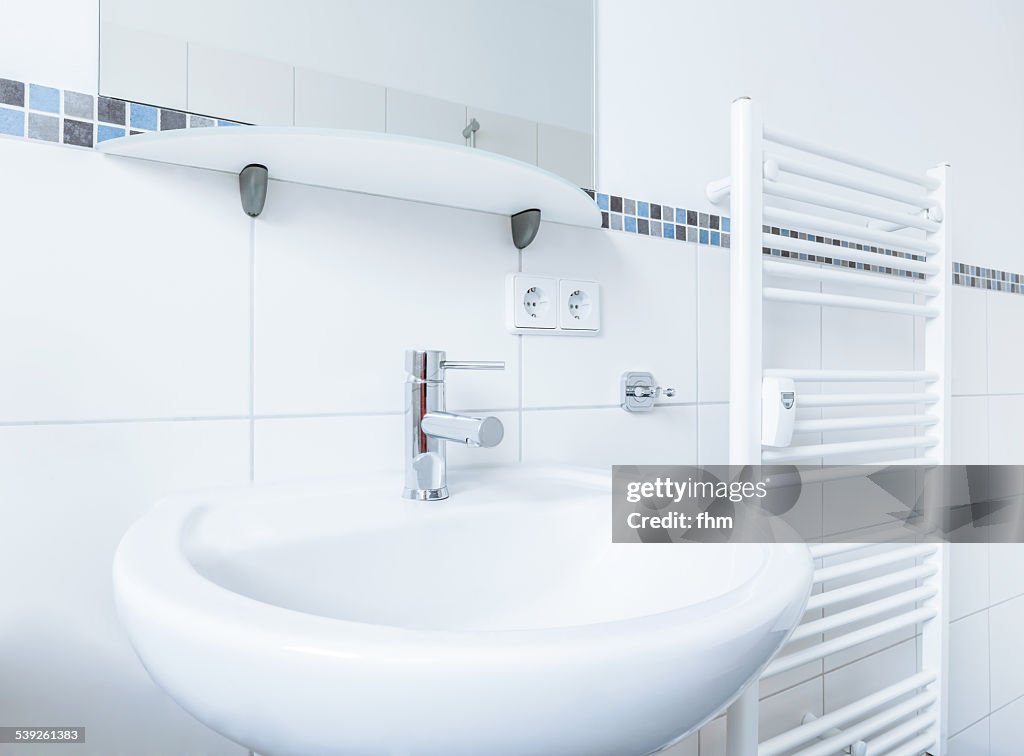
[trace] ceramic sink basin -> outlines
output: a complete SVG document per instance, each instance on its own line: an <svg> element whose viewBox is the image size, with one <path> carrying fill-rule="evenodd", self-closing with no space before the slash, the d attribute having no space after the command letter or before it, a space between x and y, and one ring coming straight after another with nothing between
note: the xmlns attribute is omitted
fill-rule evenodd
<svg viewBox="0 0 1024 756"><path fill-rule="evenodd" d="M764 667L800 619L810 586L811 560L804 545L612 544L609 475L568 469L515 467L452 473L452 498L440 503L402 500L399 482L346 480L306 486L252 487L177 495L158 504L126 533L115 557L114 578L119 614L140 658L155 681L201 722L261 754L444 755L638 755L657 751L712 718Z"/></svg>

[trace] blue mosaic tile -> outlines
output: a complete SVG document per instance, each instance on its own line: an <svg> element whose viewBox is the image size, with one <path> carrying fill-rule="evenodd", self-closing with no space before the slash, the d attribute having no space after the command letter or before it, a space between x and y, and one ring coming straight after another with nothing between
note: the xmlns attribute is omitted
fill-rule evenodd
<svg viewBox="0 0 1024 756"><path fill-rule="evenodd" d="M158 127L158 109L151 106L135 103L131 103L130 108L130 125L132 129L156 130Z"/></svg>
<svg viewBox="0 0 1024 756"><path fill-rule="evenodd" d="M710 234L710 244L713 246L720 246L721 239L720 236L720 232L716 230L712 230Z"/></svg>
<svg viewBox="0 0 1024 756"><path fill-rule="evenodd" d="M100 143L108 140L125 136L125 128L102 124L97 125L96 139L97 143Z"/></svg>
<svg viewBox="0 0 1024 756"><path fill-rule="evenodd" d="M664 238L671 239L675 238L675 226L671 223L664 223L663 228L663 234Z"/></svg>
<svg viewBox="0 0 1024 756"><path fill-rule="evenodd" d="M687 211L682 208L676 208L675 213L675 223L678 225L685 225L687 221L686 220Z"/></svg>
<svg viewBox="0 0 1024 756"><path fill-rule="evenodd" d="M637 233L637 219L632 216L624 216L624 231L632 233Z"/></svg>
<svg viewBox="0 0 1024 756"><path fill-rule="evenodd" d="M29 89L29 109L52 113L59 113L60 109L60 90L55 88L34 84L30 84Z"/></svg>
<svg viewBox="0 0 1024 756"><path fill-rule="evenodd" d="M709 244L709 234L708 229L702 228L699 231L699 243L704 244Z"/></svg>
<svg viewBox="0 0 1024 756"><path fill-rule="evenodd" d="M22 137L25 132L25 116L24 111L0 107L0 134Z"/></svg>
<svg viewBox="0 0 1024 756"><path fill-rule="evenodd" d="M597 204L600 209L605 211L609 211L610 209L609 195L600 193L596 195Z"/></svg>
<svg viewBox="0 0 1024 756"><path fill-rule="evenodd" d="M217 122L217 126L220 127L238 126L245 125L238 122L228 120L218 119Z"/></svg>
<svg viewBox="0 0 1024 756"><path fill-rule="evenodd" d="M721 219L721 230L724 232L731 232L731 219L724 215Z"/></svg>
<svg viewBox="0 0 1024 756"><path fill-rule="evenodd" d="M649 217L650 211L650 206L648 202L644 201L637 201L637 216L645 218Z"/></svg>

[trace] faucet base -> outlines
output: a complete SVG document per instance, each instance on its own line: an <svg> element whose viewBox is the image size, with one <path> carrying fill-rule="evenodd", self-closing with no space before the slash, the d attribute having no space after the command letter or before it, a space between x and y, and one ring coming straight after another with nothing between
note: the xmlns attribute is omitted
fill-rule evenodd
<svg viewBox="0 0 1024 756"><path fill-rule="evenodd" d="M449 498L449 492L447 486L435 489L415 489L405 488L402 494L403 498L420 501L437 501Z"/></svg>

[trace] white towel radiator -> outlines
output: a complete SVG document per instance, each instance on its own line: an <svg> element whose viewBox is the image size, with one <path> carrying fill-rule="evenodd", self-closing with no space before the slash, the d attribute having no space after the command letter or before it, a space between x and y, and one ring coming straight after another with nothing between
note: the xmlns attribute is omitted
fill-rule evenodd
<svg viewBox="0 0 1024 756"><path fill-rule="evenodd" d="M731 176L707 185L712 202L731 197L730 464L828 463L851 460L871 464L944 464L950 461L946 425L949 414L949 290L950 286L949 165L942 164L922 175L911 174L763 127L752 100L741 97L731 107ZM843 752L859 756L943 755L945 747L947 586L945 547L934 543L911 543L881 548L863 543L822 543L811 546L816 561L815 588L805 618L786 647L763 673L762 680L910 627L919 632L917 672L818 718L808 714L798 726L758 742L758 682L753 683L727 711L728 756L826 756ZM762 306L765 300L896 313L923 321L923 362L913 370L797 369L764 366ZM761 446L762 379L789 378L795 382L798 408L843 407L811 419L797 417L795 431L800 435L857 432L855 440L803 443L775 449ZM883 294L873 296L827 293L838 285L849 284ZM786 283L800 282L803 288L762 284L765 272ZM886 414L883 405L904 405L911 408L897 415ZM773 227L800 232L785 236L771 232ZM855 267L832 264L834 258L852 262ZM903 293L903 301L892 301L891 292ZM880 394L879 383L897 386ZM836 383L852 387L835 394ZM819 289L807 291L808 280Z"/></svg>

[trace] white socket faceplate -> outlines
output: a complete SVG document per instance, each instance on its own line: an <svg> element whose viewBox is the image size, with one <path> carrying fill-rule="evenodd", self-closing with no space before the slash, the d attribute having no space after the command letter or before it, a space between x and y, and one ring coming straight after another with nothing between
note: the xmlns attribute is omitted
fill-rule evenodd
<svg viewBox="0 0 1024 756"><path fill-rule="evenodd" d="M596 282L554 278L515 273L507 275L506 286L506 326L510 332L551 335L596 335L600 326L600 287Z"/></svg>

